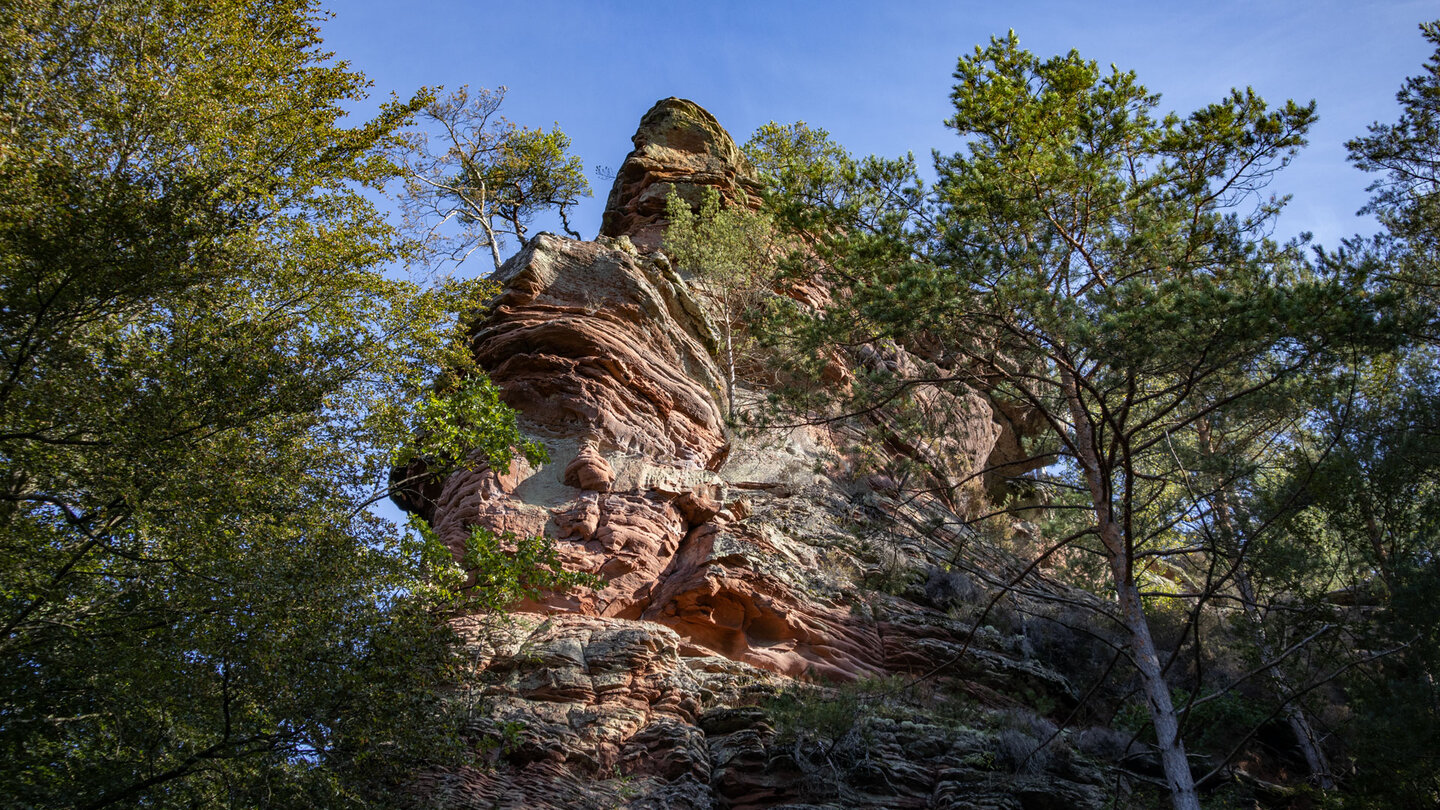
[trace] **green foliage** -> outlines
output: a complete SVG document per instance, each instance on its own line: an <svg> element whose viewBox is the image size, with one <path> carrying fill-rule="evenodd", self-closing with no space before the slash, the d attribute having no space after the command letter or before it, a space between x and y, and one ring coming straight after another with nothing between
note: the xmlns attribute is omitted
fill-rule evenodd
<svg viewBox="0 0 1440 810"><path fill-rule="evenodd" d="M499 115L506 91L503 86L495 91L482 88L472 94L467 86L425 105L421 112L428 127L413 128L405 134L405 149L398 151L404 165L405 191L401 201L407 227L420 246L414 260L427 264L442 260L461 262L477 249L488 247L496 270L501 264L500 250L507 235L523 241L534 216L547 210L557 211L568 234L580 238L569 226L568 209L591 192L581 159L568 153L572 141L557 126L550 131L520 128Z"/></svg>
<svg viewBox="0 0 1440 810"><path fill-rule="evenodd" d="M820 744L832 749L847 739L864 734L866 724L873 718L885 718L902 721L908 720L962 728L980 721L982 712L968 697L949 693L929 682L901 676L890 676L879 678L868 678L830 687L798 685L780 691L762 703L781 738Z"/></svg>
<svg viewBox="0 0 1440 810"><path fill-rule="evenodd" d="M1433 674L1440 665L1440 635L1435 618L1435 595L1440 589L1440 577L1431 565L1430 570L1405 577L1388 610L1380 618L1380 632L1364 641L1391 649L1398 641L1412 646L1347 680L1347 695L1356 713L1346 730L1347 750L1356 769L1346 806L1366 808L1434 806L1440 799L1440 698Z"/></svg>
<svg viewBox="0 0 1440 810"><path fill-rule="evenodd" d="M805 736L832 744L851 731L859 720L862 697L860 688L848 689L843 687L834 694L793 690L782 691L764 703L765 707L782 738L790 739Z"/></svg>
<svg viewBox="0 0 1440 810"><path fill-rule="evenodd" d="M1184 725L1189 730L1187 741L1197 754L1225 755L1245 735L1255 729L1270 716L1270 707L1261 702L1234 692L1202 691L1194 694L1189 690L1178 688L1174 690L1174 698L1184 717ZM1154 731L1150 726L1148 709L1140 702L1130 702L1121 707L1113 721L1114 728L1137 735L1141 741L1154 742Z"/></svg>
<svg viewBox="0 0 1440 810"><path fill-rule="evenodd" d="M765 190L767 200L793 218L820 215L840 205L853 185L859 166L823 129L815 129L802 122L785 125L770 122L757 130L742 149L754 168Z"/></svg>
<svg viewBox="0 0 1440 810"><path fill-rule="evenodd" d="M1317 590L1348 594L1358 603L1373 605L1364 622L1348 627L1345 657L1363 665L1348 670L1342 684L1352 713L1345 732L1347 751L1357 769L1349 801L1356 807L1421 806L1434 803L1440 787L1435 777L1440 761L1440 693L1433 674L1440 670L1440 623L1433 605L1440 588L1440 442L1440 383L1435 372L1434 350L1420 349L1398 365L1375 370L1381 380L1362 396L1338 403L1326 417L1327 429L1336 432L1332 447L1311 465L1314 475L1284 483L1308 504L1303 516L1284 525L1311 567L1306 573L1319 580ZM1333 608L1322 613L1324 621L1333 621Z"/></svg>
<svg viewBox="0 0 1440 810"><path fill-rule="evenodd" d="M379 498L396 446L426 458L461 458L476 445L498 465L514 446L535 457L486 382L470 377L459 316L478 307L485 285L449 281L424 290L380 270L405 248L359 190L395 177L396 132L427 99L387 103L375 120L346 126L344 110L364 97L365 78L323 52L312 1L20 0L0 19L0 456L0 807L161 807L394 806L383 794L419 762L445 763L458 753L456 730L444 717L439 686L454 674L446 610L432 604L434 563L364 507ZM415 441L409 414L418 411L427 434Z"/></svg>
<svg viewBox="0 0 1440 810"><path fill-rule="evenodd" d="M1440 177L1435 160L1440 153L1440 20L1420 25L1422 36L1436 48L1418 75L1408 78L1397 96L1402 111L1394 124L1373 123L1367 135L1348 142L1351 159L1362 169L1378 174L1366 212L1375 213L1385 231L1371 240L1349 240L1338 252L1320 255L1326 265L1366 267L1372 277L1371 291L1399 290L1390 307L1409 344L1355 367L1316 419L1315 438L1295 444L1299 472L1273 483L1271 498L1300 500L1306 508L1282 525L1296 552L1278 574L1309 583L1326 623L1334 619L1325 591L1371 607L1364 620L1346 626L1344 687L1351 714L1343 732L1355 773L1347 786L1346 807L1434 806L1440 799L1440 707L1435 673L1440 670L1440 625L1433 606L1440 589L1440 443L1436 417L1440 388L1435 369L1437 280L1440 276Z"/></svg>
<svg viewBox="0 0 1440 810"><path fill-rule="evenodd" d="M887 256L891 259L905 258L906 253L893 254L894 243L888 239L915 222L928 221L930 213L923 183L919 180L913 155L891 160L872 156L857 160L850 155L823 130L812 128L803 122L784 125L773 122L760 127L743 148L763 182L765 207L787 234L798 236L808 251L823 262L840 256L832 250L839 247L848 255L862 248L877 252L871 259ZM817 268L809 262L801 264L811 272Z"/></svg>
<svg viewBox="0 0 1440 810"><path fill-rule="evenodd" d="M518 237L523 238L525 227L538 211L552 207L557 210L571 236L578 239L580 235L569 229L566 209L583 197L591 196L591 190L585 177L583 162L579 157L567 154L572 140L557 127L551 131L516 129L506 139L496 162L484 169L483 176L466 179L469 186L484 185L493 190L494 208L500 218L509 223Z"/></svg>
<svg viewBox="0 0 1440 810"><path fill-rule="evenodd" d="M732 415L735 407L735 385L739 368L745 361L752 343L747 324L763 295L769 291L776 269L773 230L768 217L743 206L722 206L719 193L714 187L706 187L699 212L695 211L672 189L667 197L667 228L663 246L678 267L696 273L703 282L702 292L711 303L721 331L722 361L725 367L727 407Z"/></svg>
<svg viewBox="0 0 1440 810"><path fill-rule="evenodd" d="M1303 380L1326 376L1352 353L1393 346L1394 332L1382 314L1394 295L1371 284L1367 268L1333 265L1310 268L1294 245L1278 245L1265 238L1282 202L1258 191L1302 146L1315 109L1291 102L1272 110L1251 90L1239 90L1184 117L1158 113L1159 99L1127 72L1102 69L1073 52L1045 60L1021 49L1012 33L958 60L949 125L964 140L961 152L935 156L939 183L929 190L915 177L912 160L855 162L802 127L767 129L761 159L777 184L766 205L807 244L790 265L815 270L828 284L831 304L815 314L796 310L778 330L796 374L823 375L827 358L844 357L858 367L849 388L816 386L789 401L817 415L903 409L919 377L968 385L1041 416L1059 453L1026 487L1066 516L1054 541L1075 544L1103 559L1158 726L1174 725L1170 701L1145 614L1141 590L1186 594L1192 610L1228 584L1205 560L1239 559L1243 541L1216 529L1220 507L1240 476L1304 414ZM1179 807L1195 807L1181 743L1168 733L1160 742ZM883 361L886 345L904 347L929 364L914 371ZM1208 454L1218 431L1238 464L1221 469Z"/></svg>
<svg viewBox="0 0 1440 810"><path fill-rule="evenodd" d="M483 738L477 745L478 751L481 755L506 754L511 753L517 749L521 739L520 735L527 728L524 723L516 721L501 721L496 726L496 735Z"/></svg>
<svg viewBox="0 0 1440 810"><path fill-rule="evenodd" d="M582 587L601 588L605 582L594 575L567 571L560 560L553 540L545 536L517 537L509 532L498 535L482 526L472 526L459 560L422 519L412 516L410 527L415 536L410 542L419 544L416 552L430 573L424 586L427 600L454 613L476 613L499 614L523 599L539 599L543 591Z"/></svg>
<svg viewBox="0 0 1440 810"><path fill-rule="evenodd" d="M765 216L742 206L723 206L719 193L714 187L705 187L701 207L697 212L672 189L666 200L668 225L664 245L671 258L679 267L692 271L715 286L714 294L730 305L722 314L722 318L738 318L745 303L764 289L768 273L773 269L771 231Z"/></svg>
<svg viewBox="0 0 1440 810"><path fill-rule="evenodd" d="M422 448L453 455L458 452L477 453L499 474L507 474L512 456L518 450L530 464L546 463L550 459L543 444L525 438L519 430L516 413L500 400L500 389L482 374L466 378L449 391L431 393L414 407L413 431L419 442L403 446L393 455L393 464L402 467L420 456ZM457 458L427 458L426 474L443 475L458 464Z"/></svg>
<svg viewBox="0 0 1440 810"><path fill-rule="evenodd" d="M1370 248L1385 265L1384 271L1398 279L1412 296L1411 304L1428 309L1420 314L1430 323L1426 332L1432 340L1437 335L1435 286L1436 268L1440 266L1440 155L1440 20L1420 24L1422 36L1436 48L1419 75L1408 78L1396 97L1403 111L1395 124L1372 123L1368 135L1347 142L1351 160L1361 169L1381 175L1369 186L1374 195L1362 213L1374 213L1386 231ZM1358 243L1351 243L1352 248L1365 249Z"/></svg>
<svg viewBox="0 0 1440 810"><path fill-rule="evenodd" d="M1435 369L1435 350L1421 347L1398 364L1386 363L1361 372L1359 384L1371 390L1336 401L1317 415L1330 442L1320 447L1306 447L1296 454L1308 475L1281 483L1300 489L1309 509L1286 528L1311 545L1329 551L1329 564L1344 560L1343 573L1335 570L1322 584L1331 588L1357 586L1382 595L1388 592L1400 570L1422 570L1439 550L1440 532L1440 420L1436 416L1436 403L1440 401L1440 376Z"/></svg>

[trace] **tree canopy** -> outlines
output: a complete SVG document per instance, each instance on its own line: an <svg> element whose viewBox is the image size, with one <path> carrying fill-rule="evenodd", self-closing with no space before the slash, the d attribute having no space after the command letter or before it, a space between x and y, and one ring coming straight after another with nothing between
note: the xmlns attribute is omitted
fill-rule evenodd
<svg viewBox="0 0 1440 810"><path fill-rule="evenodd" d="M361 192L398 174L385 154L400 146L398 131L428 99L386 103L374 120L348 123L345 109L365 96L366 79L322 50L313 1L21 0L0 21L0 582L0 807L357 806L416 761L444 761L451 737L437 723L439 685L451 666L448 631L432 574L455 561L369 512L398 450L460 462L477 445L500 467L523 441L513 417L468 369L457 314L479 306L484 285L448 281L425 289L382 272L404 244ZM415 413L455 417L449 432L412 421Z"/></svg>
<svg viewBox="0 0 1440 810"><path fill-rule="evenodd" d="M426 260L445 259L459 263L480 247L489 248L495 270L501 266L500 250L507 235L523 241L536 213L555 209L568 235L579 238L568 222L568 208L591 193L580 158L569 154L570 138L557 126L550 131L519 128L499 114L507 88L495 90L461 88L445 98L433 100L422 108L421 118L429 127L414 127L406 133L407 149L403 150L405 193L402 199L408 229L419 240Z"/></svg>
<svg viewBox="0 0 1440 810"><path fill-rule="evenodd" d="M1053 546L1077 545L1105 561L1117 621L1128 638L1128 657L1148 709L1174 807L1199 807L1182 733L1184 706L1176 706L1147 618L1147 601L1161 596L1189 600L1192 615L1244 573L1245 540L1220 531L1233 477L1209 475L1204 449L1219 426L1260 425L1257 414L1287 407L1291 417L1262 424L1295 424L1304 402L1283 395L1296 380L1324 378L1346 353L1385 346L1381 292L1355 264L1311 267L1297 248L1268 240L1270 224L1283 202L1262 193L1266 182L1303 144L1315 107L1288 102L1273 110L1252 90L1239 90L1184 117L1156 112L1161 100L1120 69L1103 70L1074 52L1044 60L1021 49L1012 32L958 61L949 125L964 141L960 152L935 157L939 184L927 189L910 161L852 160L801 127L772 128L766 144L773 170L769 206L810 245L794 264L825 279L833 296L821 311L792 313L780 329L813 373L838 350L885 341L914 348L932 364L917 377L873 375L839 409L853 411L906 400L920 386L967 384L1039 414L1056 449L1053 464L1028 479L1027 492L1057 493L1041 500L1071 516ZM1192 554L1212 561L1209 570L1226 572L1193 590L1170 580ZM1242 457L1275 440L1275 434L1236 428L1226 449Z"/></svg>
<svg viewBox="0 0 1440 810"><path fill-rule="evenodd" d="M727 415L733 417L736 407L737 368L746 360L746 349L752 338L747 325L775 270L771 226L763 214L742 206L722 207L719 191L707 186L697 212L672 189L666 201L668 224L663 245L679 267L697 273L701 291L710 302L721 333Z"/></svg>
<svg viewBox="0 0 1440 810"><path fill-rule="evenodd" d="M499 537L477 526L460 560L423 525L404 532L368 509L394 491L467 464L545 459L468 353L466 327L494 289L482 281L402 281L385 268L488 251L498 269L505 238L523 239L541 211L568 212L590 188L562 130L520 129L499 115L505 88L389 101L368 121L348 121L346 110L366 97L366 78L322 49L318 0L12 0L0 31L0 807L395 807L412 773L463 756L444 690L457 674L447 619L460 610L495 613L544 589L598 583L564 570L545 538ZM1157 608L1178 604L1198 662L1204 613L1234 616L1267 712L1286 721L1316 786L1362 807L1434 804L1437 794L1440 543L1440 383L1434 370L1440 257L1440 21L1421 26L1437 53L1399 92L1400 118L1349 142L1353 162L1376 175L1370 206L1385 232L1328 252L1270 238L1282 204L1264 188L1306 142L1314 104L1269 105L1248 88L1185 115L1167 114L1135 75L1069 54L1041 59L1011 34L958 59L951 98L958 151L935 155L936 184L922 182L915 158L853 158L819 128L764 126L745 148L768 188L763 212L721 208L713 191L698 212L672 196L665 249L700 276L720 316L730 403L750 336L776 344L766 377L801 382L775 399L817 420L908 407L925 391L976 390L1042 427L1023 460L933 483L940 492L997 472L1010 483L979 520L1043 519L1049 555L1073 549L1090 562L1085 583L1114 597L1098 612L1117 629L1174 807L1197 810L1196 720L1232 687L1188 670L1151 630ZM402 179L409 232L388 223L368 195ZM1348 709L1341 729L1314 720L1315 693L1335 682ZM763 294L778 268L816 286L805 304ZM895 420L885 427L945 432L944 422ZM903 350L920 359L906 369L882 360Z"/></svg>

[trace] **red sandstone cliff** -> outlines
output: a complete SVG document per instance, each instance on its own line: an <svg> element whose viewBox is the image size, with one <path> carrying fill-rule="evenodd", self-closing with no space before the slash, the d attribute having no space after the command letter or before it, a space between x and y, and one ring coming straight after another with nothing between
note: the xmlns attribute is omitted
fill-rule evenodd
<svg viewBox="0 0 1440 810"><path fill-rule="evenodd" d="M1079 755L1038 775L1028 759L1007 771L995 713L1037 700L1054 712L1076 705L1075 689L1025 635L1042 614L978 621L994 586L1015 573L1015 562L954 529L967 505L901 496L881 477L856 475L829 427L743 435L726 427L717 398L722 388L704 306L662 255L664 198L672 186L690 198L712 185L733 203L759 190L738 148L711 115L691 102L666 98L647 113L615 181L598 241L578 242L543 233L533 239L496 274L504 291L473 332L473 353L554 460L536 469L518 462L505 477L484 469L459 473L408 499L457 551L471 525L554 538L568 567L600 575L603 588L559 594L526 607L501 629L482 617L462 621L473 663L473 740L488 756L462 772L426 774L423 789L444 807L1097 807L1101 794ZM1012 419L980 391L927 392L934 406L965 415L943 447L925 449L957 475L1021 457ZM828 743L805 731L805 708L783 723L774 709L803 683L821 685L811 700L858 700L850 726L836 726ZM891 349L886 362L913 362L902 349ZM1045 720L1029 711L1028 740ZM898 674L923 681L874 681Z"/></svg>

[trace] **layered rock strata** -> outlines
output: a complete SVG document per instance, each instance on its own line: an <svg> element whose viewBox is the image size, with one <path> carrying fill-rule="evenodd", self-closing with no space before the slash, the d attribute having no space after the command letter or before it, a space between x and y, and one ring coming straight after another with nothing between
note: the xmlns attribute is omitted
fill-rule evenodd
<svg viewBox="0 0 1440 810"><path fill-rule="evenodd" d="M838 434L820 426L745 435L726 426L719 402L724 386L711 353L715 331L702 302L659 251L667 189L719 188L727 201L745 200L755 183L738 149L712 116L692 103L668 98L647 113L611 194L601 238L589 243L538 234L497 273L503 291L471 334L475 356L553 459L537 468L517 461L505 476L481 466L405 493L402 505L425 516L458 556L472 527L552 537L567 568L597 574L604 586L554 594L521 608L511 625L478 618L459 625L470 636L472 736L481 755L473 768L425 776L423 788L439 807L758 808L818 802L833 807L1032 807L1019 776L998 765L994 736L930 723L921 710L909 724L876 715L863 721L881 748L847 753L857 768L841 773L816 752L812 735L786 736L764 707L804 684L872 683L891 675L924 676L985 711L1019 706L1017 695L1039 696L1056 712L1075 707L1078 689L1027 646L1024 617L998 629L985 601L1017 566L956 528L977 501L912 496L881 475L857 475ZM1015 421L980 391L951 388L921 398L960 427L938 445L893 447L960 478L1016 457ZM1085 767L1049 776L1073 807L1096 805ZM833 753L857 744L848 729L829 743ZM915 362L903 349L893 348L876 362Z"/></svg>
<svg viewBox="0 0 1440 810"><path fill-rule="evenodd" d="M657 102L644 116L632 140L635 147L618 169L602 220L600 235L613 238L626 237L643 250L659 249L664 235L666 198L672 190L694 206L699 206L704 188L715 188L726 205L758 203L760 188L742 152L712 114L690 101L672 97Z"/></svg>

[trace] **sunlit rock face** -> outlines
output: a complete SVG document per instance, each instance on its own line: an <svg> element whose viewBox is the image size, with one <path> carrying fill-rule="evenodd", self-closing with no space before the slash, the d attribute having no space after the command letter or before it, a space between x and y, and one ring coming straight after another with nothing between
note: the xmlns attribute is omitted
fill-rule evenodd
<svg viewBox="0 0 1440 810"><path fill-rule="evenodd" d="M772 434L736 435L726 430L716 398L720 384L715 366L699 337L707 331L680 278L652 259L601 244L540 235L504 266L499 277L505 286L489 317L474 328L473 352L533 433L548 444L553 461L536 469L517 461L505 476L480 467L445 480L428 516L444 540L459 553L471 527L554 537L568 566L604 577L604 589L554 595L534 609L653 621L673 628L693 646L781 674L843 680L884 674L906 638L883 635L883 624L854 610L850 581L834 572L861 568L846 550L847 499L862 491L846 479L846 463L828 429L802 428ZM960 430L945 445L910 449L964 470L984 464L1001 433L983 396L973 394L955 406Z"/></svg>
<svg viewBox="0 0 1440 810"><path fill-rule="evenodd" d="M600 235L610 237L626 236L641 249L658 249L663 240L667 196L672 189L693 206L699 206L704 188L716 188L726 205L757 203L760 189L751 168L733 139L710 113L691 101L672 97L657 102L643 117L633 140L634 147L617 172L602 220Z"/></svg>
<svg viewBox="0 0 1440 810"><path fill-rule="evenodd" d="M588 440L601 454L618 453L655 459L683 469L712 466L726 441L720 410L711 392L720 386L719 374L686 307L695 307L678 276L665 274L658 265L615 248L543 234L533 239L496 274L504 290L494 303L491 316L476 327L472 344L477 361L503 389L506 400L547 436Z"/></svg>
<svg viewBox="0 0 1440 810"><path fill-rule="evenodd" d="M1013 791L986 775L983 734L954 735L927 724L876 730L887 747L865 787L834 793L835 780L815 779L815 764L792 751L757 702L792 683L839 684L897 674L931 674L988 707L1012 705L1011 693L1041 695L1050 706L1072 707L1077 690L1004 632L968 620L965 607L923 583L954 551L964 513L985 508L979 490L961 498L907 492L902 484L856 467L841 428L813 426L755 433L734 431L723 419L721 378L713 356L715 329L697 292L656 249L664 233L664 198L672 185L689 199L709 184L733 202L757 190L742 155L715 119L692 102L666 98L646 113L610 197L600 238L590 243L539 234L498 271L502 292L472 331L472 351L531 435L547 444L552 461L536 467L517 460L504 476L481 466L406 494L401 505L426 517L458 556L472 527L553 538L566 567L599 575L603 587L554 593L520 606L510 621L474 616L456 624L468 640L473 679L461 692L474 702L477 767L425 776L421 788L445 807L554 807L757 808L809 802L844 807L1020 807ZM1020 456L1015 423L980 391L953 388L921 395L956 426L948 439L922 448L894 439L886 446L958 477ZM965 553L1002 579L1015 573L1014 562L971 543ZM1070 774L1059 806L1090 807L1098 800ZM900 367L920 360L894 346L873 359Z"/></svg>

